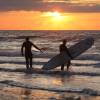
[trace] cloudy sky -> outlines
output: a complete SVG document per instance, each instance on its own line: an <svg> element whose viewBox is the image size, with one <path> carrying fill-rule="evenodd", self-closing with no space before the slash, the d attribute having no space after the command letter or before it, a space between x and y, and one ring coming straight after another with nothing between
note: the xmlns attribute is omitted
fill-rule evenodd
<svg viewBox="0 0 100 100"><path fill-rule="evenodd" d="M72 29L96 29L100 29L100 0L0 0L0 29L31 29L35 30L42 29L51 29L49 30L56 29L62 29L60 30L67 29L65 30ZM57 19L59 20L56 20Z"/></svg>

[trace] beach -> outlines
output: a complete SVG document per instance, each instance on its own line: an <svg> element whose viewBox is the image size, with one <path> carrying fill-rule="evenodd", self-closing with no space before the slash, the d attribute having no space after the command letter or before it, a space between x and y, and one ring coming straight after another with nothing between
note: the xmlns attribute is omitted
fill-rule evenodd
<svg viewBox="0 0 100 100"><path fill-rule="evenodd" d="M26 31L0 31L0 100L100 100L100 31L68 31L64 30L60 31L34 31L28 30ZM61 44L61 40L63 39L67 39L67 46L69 47L73 45L86 37L93 37L94 39L94 43L92 47L85 52L83 53L79 56L71 61L70 71L68 73L66 70L63 72L60 71L60 66L55 69L47 71L42 71L41 69L44 64L50 59L59 53L59 45ZM33 69L30 73L26 71L25 61L24 57L21 56L21 47L24 40L26 36L29 36L31 41L39 47L42 48L46 48L46 50L42 53L37 50L33 48L32 47L33 55Z"/></svg>

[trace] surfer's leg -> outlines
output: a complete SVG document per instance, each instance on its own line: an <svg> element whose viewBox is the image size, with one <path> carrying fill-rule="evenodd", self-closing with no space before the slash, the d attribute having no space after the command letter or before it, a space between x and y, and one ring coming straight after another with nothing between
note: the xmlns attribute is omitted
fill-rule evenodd
<svg viewBox="0 0 100 100"><path fill-rule="evenodd" d="M29 69L29 58L27 57L25 57L26 61L26 68Z"/></svg>
<svg viewBox="0 0 100 100"><path fill-rule="evenodd" d="M61 67L61 71L65 70L64 69L64 64L62 64Z"/></svg>
<svg viewBox="0 0 100 100"><path fill-rule="evenodd" d="M32 68L32 57L30 57L30 68Z"/></svg>
<svg viewBox="0 0 100 100"><path fill-rule="evenodd" d="M71 64L70 60L69 62L68 60L67 67L67 71L68 71Z"/></svg>

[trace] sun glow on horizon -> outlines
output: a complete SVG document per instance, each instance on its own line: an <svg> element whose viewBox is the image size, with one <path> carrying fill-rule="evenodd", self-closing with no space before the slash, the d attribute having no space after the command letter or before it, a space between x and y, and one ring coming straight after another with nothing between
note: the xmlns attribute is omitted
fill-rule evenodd
<svg viewBox="0 0 100 100"><path fill-rule="evenodd" d="M53 11L55 12L45 12L44 11L43 16L46 20L46 21L51 29L57 29L55 30L61 29L66 26L67 28L66 22L67 24L72 20L72 16L69 15L71 14L59 12L57 11Z"/></svg>

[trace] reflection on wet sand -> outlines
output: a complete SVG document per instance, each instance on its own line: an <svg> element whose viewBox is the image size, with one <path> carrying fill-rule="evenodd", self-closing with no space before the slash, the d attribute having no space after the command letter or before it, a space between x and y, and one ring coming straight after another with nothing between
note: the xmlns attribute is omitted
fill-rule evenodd
<svg viewBox="0 0 100 100"><path fill-rule="evenodd" d="M94 97L96 96L92 96L84 95L84 96L81 94L74 93L62 92L58 92L60 93L54 92L45 91L37 90L29 89L14 87L8 87L4 88L1 92L0 90L0 95L1 99L0 100L100 100L100 97L98 96Z"/></svg>

